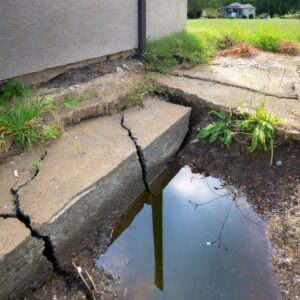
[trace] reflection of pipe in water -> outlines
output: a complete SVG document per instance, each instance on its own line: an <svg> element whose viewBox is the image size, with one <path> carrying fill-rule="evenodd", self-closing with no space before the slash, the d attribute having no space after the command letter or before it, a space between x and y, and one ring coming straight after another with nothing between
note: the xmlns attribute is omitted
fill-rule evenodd
<svg viewBox="0 0 300 300"><path fill-rule="evenodd" d="M160 196L160 197L154 200L153 201L151 205L152 205L152 213L153 235L154 245L155 263L155 284L157 288L163 291L164 286L163 273L163 205L162 196Z"/></svg>

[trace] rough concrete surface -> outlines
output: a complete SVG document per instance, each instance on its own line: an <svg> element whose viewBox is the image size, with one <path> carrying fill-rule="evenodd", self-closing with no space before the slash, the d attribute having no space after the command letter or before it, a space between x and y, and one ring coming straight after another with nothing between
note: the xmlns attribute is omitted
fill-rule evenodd
<svg viewBox="0 0 300 300"><path fill-rule="evenodd" d="M189 120L191 109L183 106L175 105L170 106L169 103L159 100L148 99L144 101L144 108L137 107L127 110L124 115L124 124L129 128L131 132L137 139L143 151L145 157L147 169L147 179L149 183L159 174L166 165L168 159L176 154L188 130L189 124Z"/></svg>
<svg viewBox="0 0 300 300"><path fill-rule="evenodd" d="M186 104L197 108L192 113L204 107L213 109L242 111L243 112L252 112L260 103L265 92L270 95L265 96L267 110L282 120L284 124L280 132L300 141L300 101L295 90L295 85L298 79L297 66L300 62L299 58L291 58L290 60L277 57L277 61L272 61L272 54L270 57L266 54L261 54L255 58L249 59L217 58L211 65L197 67L191 70L177 71L170 75L157 75L157 82L165 87L176 97L184 100Z"/></svg>
<svg viewBox="0 0 300 300"><path fill-rule="evenodd" d="M6 274L0 279L2 296L18 297L26 289L38 286L48 275L53 266L42 253L46 248L62 268L69 253L92 228L101 221L120 215L145 188L143 177L144 166L140 163L136 146L126 129L121 126L122 115L114 115L88 120L66 130L60 138L48 146L47 153L38 149L32 152L25 153L0 165L1 189L9 196L8 201L15 201L19 204L18 216L22 222L15 218L9 219L0 218L1 232L1 247L0 272ZM172 157L179 148L188 130L190 109L165 102L148 98L143 108L129 110L125 115L123 120L137 138L142 147L149 171L147 180L151 180L166 166L166 161ZM31 172L33 161L41 160L40 169L37 174ZM13 186L18 187L15 198L10 197L9 190ZM22 217L26 217L25 224L29 222L30 230L25 227ZM45 238L52 243L45 248ZM4 212L15 212L12 210L5 210L4 202ZM18 169L18 178L14 177ZM31 237L30 232L37 236Z"/></svg>
<svg viewBox="0 0 300 300"><path fill-rule="evenodd" d="M34 164L38 162L42 158L45 153L45 149L38 147L27 152L25 152L18 156L10 157L5 158L7 159L0 160L0 214L14 214L16 213L14 201L14 198L11 192L11 188L16 188L22 185L31 180L35 173Z"/></svg>
<svg viewBox="0 0 300 300"><path fill-rule="evenodd" d="M80 96L85 95L87 100L82 101L78 106L71 109L67 109L62 106L58 110L57 115L62 125L67 126L67 125L79 123L81 120L103 115L109 115L126 106L125 100L125 96L134 92L134 85L138 83L143 79L142 75L132 72L121 71L121 72L106 74L88 82L62 89L54 90L50 90L52 94L61 96L64 95L72 95L73 97L80 98Z"/></svg>
<svg viewBox="0 0 300 300"><path fill-rule="evenodd" d="M0 299L15 299L29 288L37 288L47 277L52 269L51 265L43 255L44 245L43 241L32 238L28 229L17 219L0 219L0 268L1 272L0 281Z"/></svg>

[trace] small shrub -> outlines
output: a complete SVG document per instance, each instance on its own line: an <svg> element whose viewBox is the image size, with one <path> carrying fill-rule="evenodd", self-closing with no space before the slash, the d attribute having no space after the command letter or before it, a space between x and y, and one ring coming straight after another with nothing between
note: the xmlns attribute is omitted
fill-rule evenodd
<svg viewBox="0 0 300 300"><path fill-rule="evenodd" d="M255 37L254 41L254 45L258 48L265 51L277 53L281 50L280 49L281 44L280 39L273 35L265 34L259 34Z"/></svg>
<svg viewBox="0 0 300 300"><path fill-rule="evenodd" d="M148 70L153 71L164 72L171 68L181 64L185 62L192 66L205 60L204 55L204 48L199 38L192 34L185 32L180 33L176 33L158 40L152 40L147 42L147 48L144 54L145 61L146 61Z"/></svg>
<svg viewBox="0 0 300 300"><path fill-rule="evenodd" d="M270 163L272 166L273 160L274 150L275 130L276 126L280 125L283 123L266 111L265 104L265 100L263 99L260 104L255 110L255 114L245 114L241 116L237 116L233 121L231 114L226 114L219 112L210 112L215 116L219 119L219 120L210 124L201 130L199 134L200 138L208 138L210 143L216 142L218 140L229 148L231 144L234 136L240 134L244 134L249 136L251 141L247 148L249 152L253 152L259 149L266 151L270 151Z"/></svg>

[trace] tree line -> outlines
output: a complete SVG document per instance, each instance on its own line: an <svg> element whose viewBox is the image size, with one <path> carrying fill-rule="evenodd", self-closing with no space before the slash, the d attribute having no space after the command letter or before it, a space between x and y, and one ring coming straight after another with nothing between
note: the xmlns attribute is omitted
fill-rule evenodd
<svg viewBox="0 0 300 300"><path fill-rule="evenodd" d="M206 9L219 9L229 4L236 2L243 4L251 4L256 7L258 15L264 13L268 13L272 18L276 14L280 16L284 16L285 14L290 13L296 12L300 10L300 0L238 0L240 1L234 0L188 0L188 12L190 16L201 16L202 11Z"/></svg>

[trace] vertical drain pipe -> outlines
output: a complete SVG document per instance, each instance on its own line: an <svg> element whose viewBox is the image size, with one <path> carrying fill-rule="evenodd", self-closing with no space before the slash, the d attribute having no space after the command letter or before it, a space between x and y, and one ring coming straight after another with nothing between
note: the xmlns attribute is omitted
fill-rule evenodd
<svg viewBox="0 0 300 300"><path fill-rule="evenodd" d="M146 28L146 0L138 0L138 47L136 55L137 58L141 59L142 57L142 55L146 48L147 31Z"/></svg>

